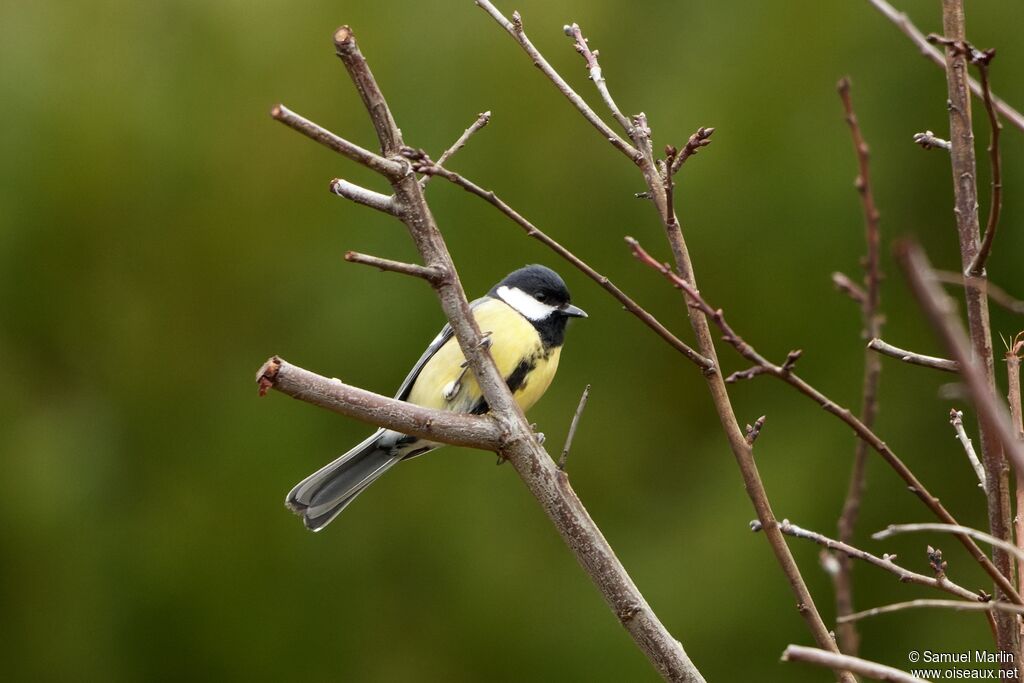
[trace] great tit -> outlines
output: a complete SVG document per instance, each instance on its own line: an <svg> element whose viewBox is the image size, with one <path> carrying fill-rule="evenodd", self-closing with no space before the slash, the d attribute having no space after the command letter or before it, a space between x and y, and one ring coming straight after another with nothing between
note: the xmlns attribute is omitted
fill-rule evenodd
<svg viewBox="0 0 1024 683"><path fill-rule="evenodd" d="M568 319L588 317L584 311L570 303L570 294L562 278L552 270L540 265L530 265L510 273L483 297L470 303L474 316L486 340L495 363L520 407L526 411L543 395L555 375ZM374 481L399 462L436 449L442 444L381 428L354 448L297 484L287 495L285 506L302 517L306 528L315 531L321 530ZM428 408L478 414L487 413L488 407L476 379L468 366L450 325L445 325L420 358L399 388L395 398Z"/></svg>

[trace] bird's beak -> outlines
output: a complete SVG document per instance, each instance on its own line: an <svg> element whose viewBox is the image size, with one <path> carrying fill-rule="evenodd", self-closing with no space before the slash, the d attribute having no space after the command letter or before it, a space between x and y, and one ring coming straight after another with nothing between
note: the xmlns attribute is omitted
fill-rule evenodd
<svg viewBox="0 0 1024 683"><path fill-rule="evenodd" d="M570 304L568 304L561 309L562 314L567 317L587 318L588 317L587 313L580 308Z"/></svg>

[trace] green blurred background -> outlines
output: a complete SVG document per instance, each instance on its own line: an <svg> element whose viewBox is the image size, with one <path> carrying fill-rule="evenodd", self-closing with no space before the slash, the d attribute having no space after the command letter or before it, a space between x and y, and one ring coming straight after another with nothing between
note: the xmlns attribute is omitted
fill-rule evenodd
<svg viewBox="0 0 1024 683"><path fill-rule="evenodd" d="M270 353L368 389L390 394L444 320L423 283L343 263L348 248L408 260L415 254L401 225L327 193L327 180L337 175L381 189L378 178L271 121L266 112L276 100L370 147L372 130L330 43L336 25L352 24L410 144L439 153L485 108L494 120L450 165L498 192L690 339L677 293L629 258L621 236L633 234L660 257L669 255L653 210L631 195L642 188L640 175L589 128L496 25L471 2L43 1L0 4L0 155L0 353L7 365L0 398L4 474L0 481L1 661L10 680L321 680L394 681L651 680L654 676L510 467L495 468L493 456L450 448L396 469L320 535L307 534L281 503L293 483L364 437L369 427L276 394L257 400L253 373ZM657 144L682 144L698 124L717 127L713 145L684 167L678 202L703 291L753 343L773 359L802 346L801 373L840 402L858 405L862 360L858 310L829 285L834 269L856 276L864 242L852 150L833 84L846 73L868 139L886 243L884 298L888 340L926 352L938 351L887 250L895 235L917 235L940 266L957 264L948 161L911 144L912 132L948 130L944 76L866 2L654 2L517 0L528 33L559 70L594 104L598 101L561 26L580 21L624 110L649 114ZM654 608L710 680L830 680L825 672L777 662L785 644L811 642L764 539L747 529L753 514L699 374L597 288L476 198L436 180L427 193L471 296L525 262L544 262L561 271L590 320L572 325L558 380L530 416L558 449L584 384L594 386L569 465L574 486ZM848 429L779 382L762 379L732 389L740 420L769 416L756 456L778 517L833 534L855 445ZM944 376L886 361L878 431L965 524L985 525L983 499L947 421L951 402L937 398ZM953 578L973 588L989 584L953 540L912 536L874 543L868 534L892 522L932 520L891 471L873 456L859 538L870 551L897 552L909 567L926 572L925 542L944 547ZM907 613L863 622L863 655L906 668L908 650L986 647L989 631L979 615ZM999 47L992 78L1000 95L1024 105L1023 6L1008 1L970 5L969 32L976 45ZM1010 128L1004 135L1006 198L1002 231L990 269L994 280L1021 296L1024 135ZM858 565L856 604L867 607L930 594ZM827 621L833 619L832 591L812 545L790 543ZM941 28L938 1L901 2L925 32ZM1013 335L1024 322L994 308L994 330ZM727 371L744 365L723 347Z"/></svg>

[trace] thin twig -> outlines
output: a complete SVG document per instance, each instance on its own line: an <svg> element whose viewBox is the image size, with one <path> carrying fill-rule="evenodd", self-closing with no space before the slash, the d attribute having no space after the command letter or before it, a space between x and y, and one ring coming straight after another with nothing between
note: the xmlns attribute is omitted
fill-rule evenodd
<svg viewBox="0 0 1024 683"><path fill-rule="evenodd" d="M890 525L885 529L873 534L872 538L876 540L883 540L899 534L922 532L942 532L969 536L1018 556L1020 558L1024 558L1024 552L1016 548L1013 544L976 529L959 525L932 523L917 523L909 524Z"/></svg>
<svg viewBox="0 0 1024 683"><path fill-rule="evenodd" d="M984 102L991 130L990 142L988 147L991 169L991 194L989 210L985 231L978 252L967 270L970 275L978 276L983 272L992 247L999 221L1002 204L1002 188L1001 157L999 143L1002 126L993 102L989 79L989 65L995 53L994 49L979 52L972 51L972 63L978 66Z"/></svg>
<svg viewBox="0 0 1024 683"><path fill-rule="evenodd" d="M766 421L766 416L763 415L756 419L753 425L748 424L745 428L745 437L748 444L753 446L760 435Z"/></svg>
<svg viewBox="0 0 1024 683"><path fill-rule="evenodd" d="M971 440L967 434L963 424L963 412L955 409L951 409L950 414L950 423L954 428L957 438L960 442L974 470L979 481L979 485L983 488L985 487L986 472L975 451Z"/></svg>
<svg viewBox="0 0 1024 683"><path fill-rule="evenodd" d="M926 36L912 23L906 13L900 12L885 0L867 0L881 13L894 24L917 46L925 57L941 68L946 69L946 62L941 52L928 43ZM1015 127L1024 131L1024 116L1000 98L993 94L992 99L997 110ZM982 86L973 78L968 80L969 86L975 96L982 97Z"/></svg>
<svg viewBox="0 0 1024 683"><path fill-rule="evenodd" d="M586 406L591 388L591 384L587 384L582 394L577 408L572 419L563 449L558 462L558 469L564 471L568 455L572 445L580 418Z"/></svg>
<svg viewBox="0 0 1024 683"><path fill-rule="evenodd" d="M851 427L858 436L868 442L896 472L912 492L944 523L956 524L955 518L948 512L939 499L932 495L907 466L896 455L889 446L867 427L848 409L841 406L802 379L795 372L783 372L782 367L770 362L735 332L727 322L721 309L713 309L690 283L648 254L635 239L627 237L626 240L635 256L643 263L660 273L674 286L682 290L689 298L693 306L712 319L722 332L724 340L735 348L740 355L764 369L763 373L782 380L813 400L825 410ZM1022 599L1006 576L1000 572L988 557L966 534L957 537L971 555L1007 595L1010 600L1018 604L1024 604Z"/></svg>
<svg viewBox="0 0 1024 683"><path fill-rule="evenodd" d="M486 12L518 43L544 75L555 84L558 89L599 133L606 140L635 163L639 160L639 152L610 128L553 68L527 37L523 28L522 20L518 12L513 13L513 19L509 20L488 0L476 0L476 4Z"/></svg>
<svg viewBox="0 0 1024 683"><path fill-rule="evenodd" d="M332 193L359 204L370 207L393 216L397 215L397 210L393 197L376 192L342 179L336 178L330 181L329 188Z"/></svg>
<svg viewBox="0 0 1024 683"><path fill-rule="evenodd" d="M715 132L715 128L702 126L690 136L687 142L682 149L669 166L669 175L675 175L686 160L695 155L702 148L712 144L711 135Z"/></svg>
<svg viewBox="0 0 1024 683"><path fill-rule="evenodd" d="M789 522L789 520L783 520L780 525L780 531L788 536L809 540L829 550L837 552L848 558L861 560L894 574L900 582L932 587L966 600L983 601L988 599L987 595L980 592L969 590L951 581L946 577L933 577L911 571L895 563L896 555L885 554L880 557L841 541L835 540L816 532L802 528ZM760 531L760 525L756 521L749 524L754 532Z"/></svg>
<svg viewBox="0 0 1024 683"><path fill-rule="evenodd" d="M949 151L951 147L949 142L936 136L932 131L928 130L920 133L915 133L913 137L913 141L924 149L929 150L935 148L942 149Z"/></svg>
<svg viewBox="0 0 1024 683"><path fill-rule="evenodd" d="M928 681L909 674L903 671L875 662L848 655L838 654L827 650L795 645L789 645L782 654L781 661L789 661L802 662L832 669L837 672L849 671L874 680L887 681L891 683L928 683Z"/></svg>
<svg viewBox="0 0 1024 683"><path fill-rule="evenodd" d="M957 362L950 360L909 351L892 345L878 338L874 338L868 343L867 348L884 355L892 357L907 363L952 373L958 373L960 369Z"/></svg>
<svg viewBox="0 0 1024 683"><path fill-rule="evenodd" d="M874 339L880 335L883 319L880 310L880 244L881 240L880 217L875 201L870 178L870 153L852 103L849 78L843 77L836 86L850 131L858 168L855 185L862 204L866 249L864 283L865 296L862 303L862 338ZM848 488L837 526L840 541L849 544L853 538L864 492L868 445L863 439L857 439ZM865 352L860 413L860 421L869 429L873 428L878 409L878 393L882 365L880 359L873 354ZM841 616L854 611L852 576L853 564L847 556L839 557L839 571L834 575L837 615ZM858 655L860 638L855 626L844 626L838 629L839 644L845 654Z"/></svg>
<svg viewBox="0 0 1024 683"><path fill-rule="evenodd" d="M867 300L867 294L865 290L846 275L838 271L832 273L832 281L837 290L844 294L863 307Z"/></svg>
<svg viewBox="0 0 1024 683"><path fill-rule="evenodd" d="M418 156L415 165L417 172L440 176L457 186L489 203L524 230L529 237L538 240L603 288L623 305L625 309L640 320L671 346L697 365L705 372L714 372L714 364L708 359L702 356L672 333L652 315L621 290L607 277L598 272L568 249L545 233L515 210L494 193L422 156Z"/></svg>
<svg viewBox="0 0 1024 683"><path fill-rule="evenodd" d="M335 151L352 160L373 170L387 178L393 180L401 176L406 170L405 165L381 156L334 134L315 123L291 111L281 104L277 104L270 110L271 117L324 146Z"/></svg>
<svg viewBox="0 0 1024 683"><path fill-rule="evenodd" d="M491 118L491 111L486 111L479 114L477 118L462 134L454 143L439 156L437 163L442 165L464 146L472 136L488 124ZM425 187L433 176L426 175L419 180L421 187Z"/></svg>
<svg viewBox="0 0 1024 683"><path fill-rule="evenodd" d="M1013 313L1017 314L1024 315L1024 300L1018 299L1010 294L1004 289L998 286L988 282L987 286L989 299L994 303ZM965 281L963 274L958 272L935 270L935 276L941 283L963 286Z"/></svg>
<svg viewBox="0 0 1024 683"><path fill-rule="evenodd" d="M1024 352L1024 332L1020 332L1015 338L1005 354L1008 378L1008 401L1010 408L1012 422L1017 434L1019 441L1024 442L1024 409L1022 405L1021 376L1021 363ZM1016 530L1015 541L1018 548L1024 551L1024 478L1016 477L1016 507L1017 513L1014 521ZM1024 560L1018 559L1017 567L1018 571L1018 587L1024 590ZM1021 625L1021 636L1024 637L1024 621Z"/></svg>
<svg viewBox="0 0 1024 683"><path fill-rule="evenodd" d="M986 612L997 611L1012 614L1024 614L1024 607L1000 601L978 602L968 602L956 600L934 599L917 599L909 601L882 606L863 611L836 619L841 623L847 623L870 617L909 609L922 608L935 608L948 609L956 611L981 611Z"/></svg>
<svg viewBox="0 0 1024 683"><path fill-rule="evenodd" d="M632 126L627 118L623 115L614 100L609 90L601 68L597 58L599 53L597 50L590 51L588 40L584 37L578 24L574 23L564 26L563 30L567 36L573 38L576 51L584 58L590 78L594 83L602 99L614 118L628 135Z"/></svg>
<svg viewBox="0 0 1024 683"><path fill-rule="evenodd" d="M448 276L439 266L425 266L396 261L352 251L347 251L344 257L346 261L371 266L383 271L395 272L421 278L433 283L442 281Z"/></svg>

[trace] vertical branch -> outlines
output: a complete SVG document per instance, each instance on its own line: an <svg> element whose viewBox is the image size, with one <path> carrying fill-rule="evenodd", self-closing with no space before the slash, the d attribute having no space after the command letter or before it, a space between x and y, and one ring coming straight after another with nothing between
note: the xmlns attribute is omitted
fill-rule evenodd
<svg viewBox="0 0 1024 683"><path fill-rule="evenodd" d="M961 266L965 273L964 283L970 341L990 392L995 395L994 359L987 299L987 279L984 273L975 274L968 272L979 251L980 230L977 197L976 163L971 113L971 100L968 79L968 54L963 0L943 0L943 22L946 46L946 67L951 148L950 153L955 200L955 212L961 255ZM989 527L994 536L1006 540L1012 537L1008 469L999 437L982 419L979 423L980 444L986 473ZM996 616L999 648L1006 652L1018 652L1018 637L1015 617L1000 612ZM993 560L999 571L1012 581L1014 573L1009 555L1001 549L993 549ZM1003 600L1007 597L997 588L997 599Z"/></svg>
<svg viewBox="0 0 1024 683"><path fill-rule="evenodd" d="M1024 352L1024 332L1020 332L1005 355L1008 377L1008 399L1013 426L1016 431L1019 440L1024 444L1024 410L1022 410L1022 398L1020 373L1022 356ZM1016 535L1016 544L1019 549L1024 550L1024 478L1019 475L1016 478L1016 515L1015 519ZM1017 565L1019 586L1024 587L1024 560L1018 558ZM1024 619L1020 623L1019 636L1024 643Z"/></svg>
<svg viewBox="0 0 1024 683"><path fill-rule="evenodd" d="M882 317L879 312L880 290L880 217L875 202L870 181L869 148L865 141L851 100L849 79L845 77L839 81L837 88L844 109L858 163L858 173L855 183L863 208L866 245L864 296L861 302L862 310L863 339L875 339L881 335ZM837 526L839 541L848 544L852 543L865 486L865 471L869 447L863 439L857 439L853 464L846 496ZM873 428L878 408L878 391L881 369L881 357L866 348L865 353L860 420L869 429ZM837 554L838 570L834 576L837 618L854 613L852 576L853 560L845 554ZM846 654L856 656L859 650L859 633L854 622L841 622L836 629L841 650Z"/></svg>

